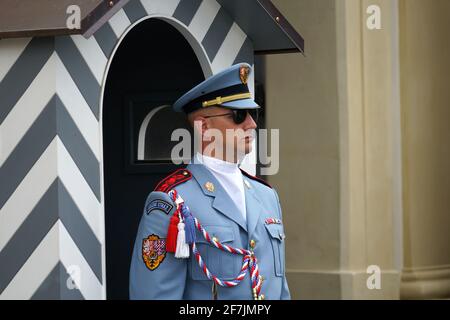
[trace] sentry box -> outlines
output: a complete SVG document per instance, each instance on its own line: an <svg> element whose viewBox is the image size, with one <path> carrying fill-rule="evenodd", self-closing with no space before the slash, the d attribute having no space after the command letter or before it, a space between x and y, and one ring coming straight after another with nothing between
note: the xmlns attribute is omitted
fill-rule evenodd
<svg viewBox="0 0 450 320"><path fill-rule="evenodd" d="M304 52L304 41L269 0L123 0L119 1L83 0L50 0L16 1L0 0L0 268L0 299L85 299L128 298L128 272L134 238L146 197L158 180L175 168L170 157L172 130L186 126L182 115L173 113L170 106L179 96L206 78L233 64L244 62L254 65L255 54ZM258 100L262 95L252 75L248 82L252 92Z"/></svg>

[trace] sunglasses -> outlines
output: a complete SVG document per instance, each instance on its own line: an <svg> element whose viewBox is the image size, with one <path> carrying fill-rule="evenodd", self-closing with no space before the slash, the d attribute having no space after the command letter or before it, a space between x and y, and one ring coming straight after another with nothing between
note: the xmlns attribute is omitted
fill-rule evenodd
<svg viewBox="0 0 450 320"><path fill-rule="evenodd" d="M210 118L226 116L232 116L233 120L236 124L242 124L246 119L248 114L249 115L250 115L256 123L258 122L259 114L259 109L237 109L233 110L230 110L233 112L229 113L210 116L206 116L203 118Z"/></svg>

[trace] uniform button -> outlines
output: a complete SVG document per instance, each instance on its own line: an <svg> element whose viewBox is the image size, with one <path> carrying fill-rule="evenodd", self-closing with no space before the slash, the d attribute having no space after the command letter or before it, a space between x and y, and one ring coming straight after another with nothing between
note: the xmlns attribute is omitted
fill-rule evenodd
<svg viewBox="0 0 450 320"><path fill-rule="evenodd" d="M252 239L250 242L250 246L252 249L255 248L256 244L256 241Z"/></svg>
<svg viewBox="0 0 450 320"><path fill-rule="evenodd" d="M185 176L189 175L188 174L188 172L187 171L183 171L182 175L183 174Z"/></svg>

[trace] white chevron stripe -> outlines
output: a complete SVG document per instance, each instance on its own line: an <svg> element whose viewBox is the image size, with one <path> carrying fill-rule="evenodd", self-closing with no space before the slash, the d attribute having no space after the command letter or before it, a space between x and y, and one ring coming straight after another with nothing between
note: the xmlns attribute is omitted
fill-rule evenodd
<svg viewBox="0 0 450 320"><path fill-rule="evenodd" d="M5 289L0 296L0 299L8 300L11 299L19 299L21 300L30 299L41 284L58 263L59 259L59 245L58 241L59 227L59 222L54 224L54 225L15 276Z"/></svg>
<svg viewBox="0 0 450 320"><path fill-rule="evenodd" d="M103 243L104 235L104 228L102 224L101 211L101 206L59 137L55 137L44 152L25 177L5 204L0 210L0 250L2 250L20 226L26 219L32 210L54 181L58 176L72 197L75 203L100 242Z"/></svg>
<svg viewBox="0 0 450 320"><path fill-rule="evenodd" d="M91 189L84 178L64 145L58 137L56 137L58 142L57 144L58 162L58 175L64 185L88 224L93 231L100 243L103 243L104 235L103 227L101 224L101 206Z"/></svg>
<svg viewBox="0 0 450 320"><path fill-rule="evenodd" d="M102 50L94 37L87 39L80 35L72 35L71 37L87 64L97 80L98 84L102 84L102 80L107 63L107 59L104 54Z"/></svg>
<svg viewBox="0 0 450 320"><path fill-rule="evenodd" d="M180 1L181 0L140 0L146 11L148 15L153 14L158 14L172 16L176 9Z"/></svg>
<svg viewBox="0 0 450 320"><path fill-rule="evenodd" d="M60 237L59 241L60 249L60 259L67 271L73 274L72 279L76 284L85 299L91 300L94 299L104 299L103 289L101 284L98 280L95 275L71 237L64 225L60 221L59 226L59 233ZM79 275L75 273L79 271ZM61 285L65 285L65 283L61 283Z"/></svg>
<svg viewBox="0 0 450 320"><path fill-rule="evenodd" d="M25 220L56 178L57 176L57 154L56 137L49 145L25 177L5 204L0 210L0 252L4 247L16 231Z"/></svg>
<svg viewBox="0 0 450 320"><path fill-rule="evenodd" d="M203 1L198 9L189 26L189 29L194 36L197 40L200 44L210 27L214 19L221 7L215 0L203 0Z"/></svg>
<svg viewBox="0 0 450 320"><path fill-rule="evenodd" d="M234 22L219 50L212 64L213 73L215 74L232 65L240 50L247 37L240 27Z"/></svg>
<svg viewBox="0 0 450 320"><path fill-rule="evenodd" d="M30 42L31 38L19 38L15 39L0 39L0 53L1 51L0 60L0 82L1 82L10 69L22 53L29 42Z"/></svg>
<svg viewBox="0 0 450 320"><path fill-rule="evenodd" d="M0 126L0 136L2 140L2 148L0 156L0 166L1 166L39 115L45 107L55 92L55 80L54 76L55 72L55 54L52 54L47 62L8 115Z"/></svg>
<svg viewBox="0 0 450 320"><path fill-rule="evenodd" d="M128 27L131 23L124 11L125 10L121 9L109 20L109 23L115 34L116 34L117 38L119 38Z"/></svg>
<svg viewBox="0 0 450 320"><path fill-rule="evenodd" d="M99 145L100 141L98 121L74 82L58 55L55 56L56 79L56 92L66 108L84 138L92 151L98 160L100 159L100 147Z"/></svg>

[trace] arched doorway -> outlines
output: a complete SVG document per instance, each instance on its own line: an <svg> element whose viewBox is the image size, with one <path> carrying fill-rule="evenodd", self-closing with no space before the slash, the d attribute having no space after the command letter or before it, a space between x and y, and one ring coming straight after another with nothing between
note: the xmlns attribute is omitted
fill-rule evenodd
<svg viewBox="0 0 450 320"><path fill-rule="evenodd" d="M111 63L105 85L103 100L103 159L106 244L106 283L108 299L128 299L129 267L134 240L146 197L160 179L176 168L170 161L170 148L175 143L170 141L170 135L173 129L186 126L184 116L173 112L170 107L163 107L171 104L182 94L205 79L197 57L185 37L172 25L162 20L151 18L143 21L136 25L125 37L118 48Z"/></svg>

